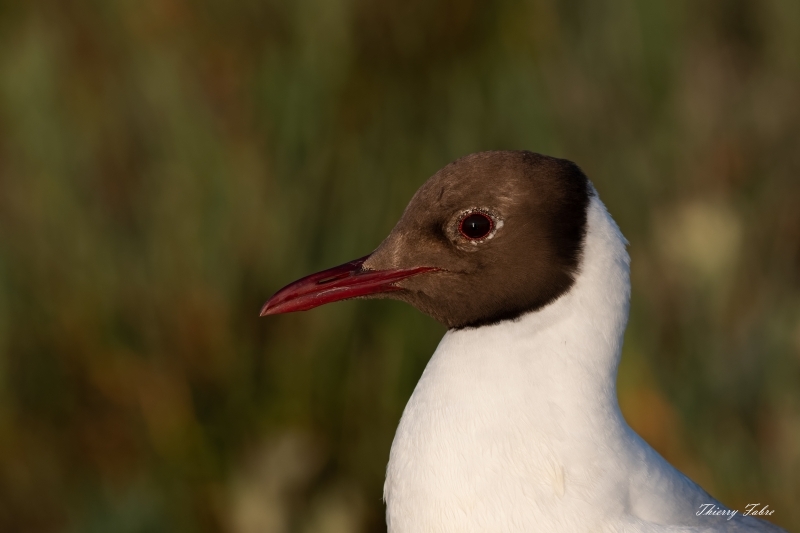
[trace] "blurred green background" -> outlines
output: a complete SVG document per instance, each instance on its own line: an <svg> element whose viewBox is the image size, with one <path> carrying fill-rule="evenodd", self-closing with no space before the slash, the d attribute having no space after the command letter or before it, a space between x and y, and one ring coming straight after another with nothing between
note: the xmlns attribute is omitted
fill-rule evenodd
<svg viewBox="0 0 800 533"><path fill-rule="evenodd" d="M258 319L259 307L275 290L297 277L365 254L379 245L418 186L445 163L471 152L490 149L528 149L574 160L587 172L632 245L633 303L619 383L620 405L633 427L667 458L730 507L769 503L775 523L800 531L800 149L800 4L795 0L567 0L264 0L32 0L0 2L0 530L6 532L93 532L368 533L384 531L381 490L390 443L404 404L444 329L410 307L391 301L346 302L299 314Z"/></svg>

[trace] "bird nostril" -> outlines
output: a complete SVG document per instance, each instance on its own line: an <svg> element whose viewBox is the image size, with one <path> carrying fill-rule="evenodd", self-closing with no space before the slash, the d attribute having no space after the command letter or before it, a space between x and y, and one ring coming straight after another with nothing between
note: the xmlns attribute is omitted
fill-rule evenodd
<svg viewBox="0 0 800 533"><path fill-rule="evenodd" d="M343 272L317 281L318 285L330 283L347 277L352 274L349 272Z"/></svg>

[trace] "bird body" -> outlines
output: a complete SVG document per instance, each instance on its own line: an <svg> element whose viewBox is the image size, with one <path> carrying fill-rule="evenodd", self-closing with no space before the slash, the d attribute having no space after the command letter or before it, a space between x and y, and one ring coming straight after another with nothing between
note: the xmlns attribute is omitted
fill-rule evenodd
<svg viewBox="0 0 800 533"><path fill-rule="evenodd" d="M696 515L702 504L722 505L669 464L630 428L620 412L616 392L616 376L629 307L629 258L622 235L597 196L591 198L582 267L571 290L540 311L494 325L448 331L427 366L403 413L391 450L385 487L389 533L434 533L612 531L705 531L710 527L747 529L743 522Z"/></svg>
<svg viewBox="0 0 800 533"><path fill-rule="evenodd" d="M667 462L629 427L619 409L615 384L630 301L629 258L625 240L591 184L573 163L524 152L494 152L472 155L441 170L418 191L392 233L372 255L300 280L278 292L264 307L262 315L298 310L348 297L385 296L407 301L450 327L428 364L404 411L392 445L384 489L389 533L686 532L779 532L783 530L753 517L703 514L706 505L726 508Z"/></svg>

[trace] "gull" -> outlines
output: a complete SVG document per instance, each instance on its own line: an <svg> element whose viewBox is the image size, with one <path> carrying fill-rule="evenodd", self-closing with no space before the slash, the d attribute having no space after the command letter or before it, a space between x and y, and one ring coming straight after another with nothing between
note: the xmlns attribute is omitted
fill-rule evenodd
<svg viewBox="0 0 800 533"><path fill-rule="evenodd" d="M405 408L391 448L384 489L388 533L687 532L782 532L780 528L740 510L728 509L664 459L628 426L619 408L615 384L630 303L630 264L626 241L589 180L575 163L526 151L493 151L469 155L444 167L421 186L386 239L370 255L300 279L277 292L262 308L261 316L304 310L350 298L391 298L407 302L449 328L426 367Z"/></svg>

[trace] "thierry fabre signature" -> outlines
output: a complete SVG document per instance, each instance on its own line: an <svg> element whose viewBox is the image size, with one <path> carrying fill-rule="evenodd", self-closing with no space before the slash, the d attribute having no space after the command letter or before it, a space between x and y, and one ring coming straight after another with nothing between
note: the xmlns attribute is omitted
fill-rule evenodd
<svg viewBox="0 0 800 533"><path fill-rule="evenodd" d="M698 516L727 516L727 520L731 519L737 514L741 512L736 509L728 509L722 508L714 504L701 504L696 514ZM771 516L774 512L767 504L763 505L760 503L751 503L746 505L745 511L741 513L744 516Z"/></svg>

